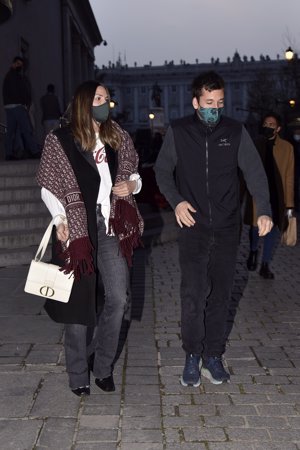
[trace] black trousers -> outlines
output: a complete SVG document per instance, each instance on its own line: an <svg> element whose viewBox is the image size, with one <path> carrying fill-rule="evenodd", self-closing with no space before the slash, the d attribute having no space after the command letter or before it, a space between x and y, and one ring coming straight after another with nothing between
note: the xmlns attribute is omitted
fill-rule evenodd
<svg viewBox="0 0 300 450"><path fill-rule="evenodd" d="M220 356L224 353L226 344L225 335L228 307L233 282L239 238L239 227L216 231L197 225L191 228L185 227L180 230L179 245L179 257L181 272L181 328L183 348L186 352L200 355L204 357L215 356Z"/></svg>

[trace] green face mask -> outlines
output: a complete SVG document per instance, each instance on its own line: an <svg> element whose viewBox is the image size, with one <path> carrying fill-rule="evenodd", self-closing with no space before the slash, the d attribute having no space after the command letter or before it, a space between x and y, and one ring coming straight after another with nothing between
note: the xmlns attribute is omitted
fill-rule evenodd
<svg viewBox="0 0 300 450"><path fill-rule="evenodd" d="M199 118L208 125L216 125L219 121L224 108L223 107L217 108L204 108L200 106L197 111Z"/></svg>
<svg viewBox="0 0 300 450"><path fill-rule="evenodd" d="M108 118L109 114L109 103L107 102L103 104L98 106L93 106L92 109L92 114L93 118L98 122L101 123L105 122Z"/></svg>

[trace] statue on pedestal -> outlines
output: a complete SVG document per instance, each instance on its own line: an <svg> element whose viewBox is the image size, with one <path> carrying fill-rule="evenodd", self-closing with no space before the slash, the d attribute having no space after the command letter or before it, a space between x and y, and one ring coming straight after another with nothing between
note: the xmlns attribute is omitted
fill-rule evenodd
<svg viewBox="0 0 300 450"><path fill-rule="evenodd" d="M152 94L151 98L154 104L154 106L159 107L161 107L161 94L162 90L158 84L157 82L153 85L152 90Z"/></svg>

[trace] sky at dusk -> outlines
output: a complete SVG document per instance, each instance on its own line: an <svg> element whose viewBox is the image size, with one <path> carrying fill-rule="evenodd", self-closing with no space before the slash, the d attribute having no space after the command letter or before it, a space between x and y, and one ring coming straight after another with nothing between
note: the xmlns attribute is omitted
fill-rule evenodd
<svg viewBox="0 0 300 450"><path fill-rule="evenodd" d="M90 0L102 37L107 41L107 46L100 46L95 48L96 63L100 68L110 62L116 62L119 58L130 66L148 64L151 60L153 65L160 65L173 60L176 65L182 60L193 64L197 58L200 62L210 62L211 58L219 58L221 62L226 62L227 57L232 57L236 50L243 56L259 58L261 54L268 55L273 59L284 57L284 50L290 45L300 55L300 0L187 0Z"/></svg>

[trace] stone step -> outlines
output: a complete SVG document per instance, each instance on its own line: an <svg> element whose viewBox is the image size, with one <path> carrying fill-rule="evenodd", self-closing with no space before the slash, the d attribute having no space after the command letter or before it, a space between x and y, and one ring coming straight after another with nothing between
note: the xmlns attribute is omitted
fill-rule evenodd
<svg viewBox="0 0 300 450"><path fill-rule="evenodd" d="M7 216L11 217L17 215L23 215L21 216L32 214L30 215L46 214L48 210L42 201L40 199L30 202L12 202L0 202L0 217L4 217Z"/></svg>
<svg viewBox="0 0 300 450"><path fill-rule="evenodd" d="M14 187L9 189L4 190L0 190L0 203L7 202L17 202L24 201L24 202L37 200L42 198L41 197L41 191L39 187L28 187L18 188Z"/></svg>
<svg viewBox="0 0 300 450"><path fill-rule="evenodd" d="M28 230L45 227L49 224L51 216L47 213L45 214L34 215L22 216L5 216L7 217L0 216L0 228L1 232L0 235L7 232L11 233L16 231L21 232L24 230Z"/></svg>
<svg viewBox="0 0 300 450"><path fill-rule="evenodd" d="M0 232L0 250L7 250L19 248L24 248L39 245L40 242L46 229L46 227L49 223L49 216L46 221L44 226L40 228L33 228L20 231Z"/></svg>
<svg viewBox="0 0 300 450"><path fill-rule="evenodd" d="M33 160L27 159L29 160L13 161L1 161L0 166L0 177L7 176L19 176L21 177L31 175L35 177L39 164L39 160Z"/></svg>
<svg viewBox="0 0 300 450"><path fill-rule="evenodd" d="M35 256L38 246L31 247L25 248L5 249L7 250L0 249L0 267L7 267L25 265L29 266L31 261ZM51 257L51 250L50 245L45 253L44 258L43 256L43 261L49 261Z"/></svg>
<svg viewBox="0 0 300 450"><path fill-rule="evenodd" d="M23 187L37 187L40 189L37 184L34 176L30 175L26 175L21 176L17 175L9 176L2 176L4 175L0 176L0 189L18 188Z"/></svg>

